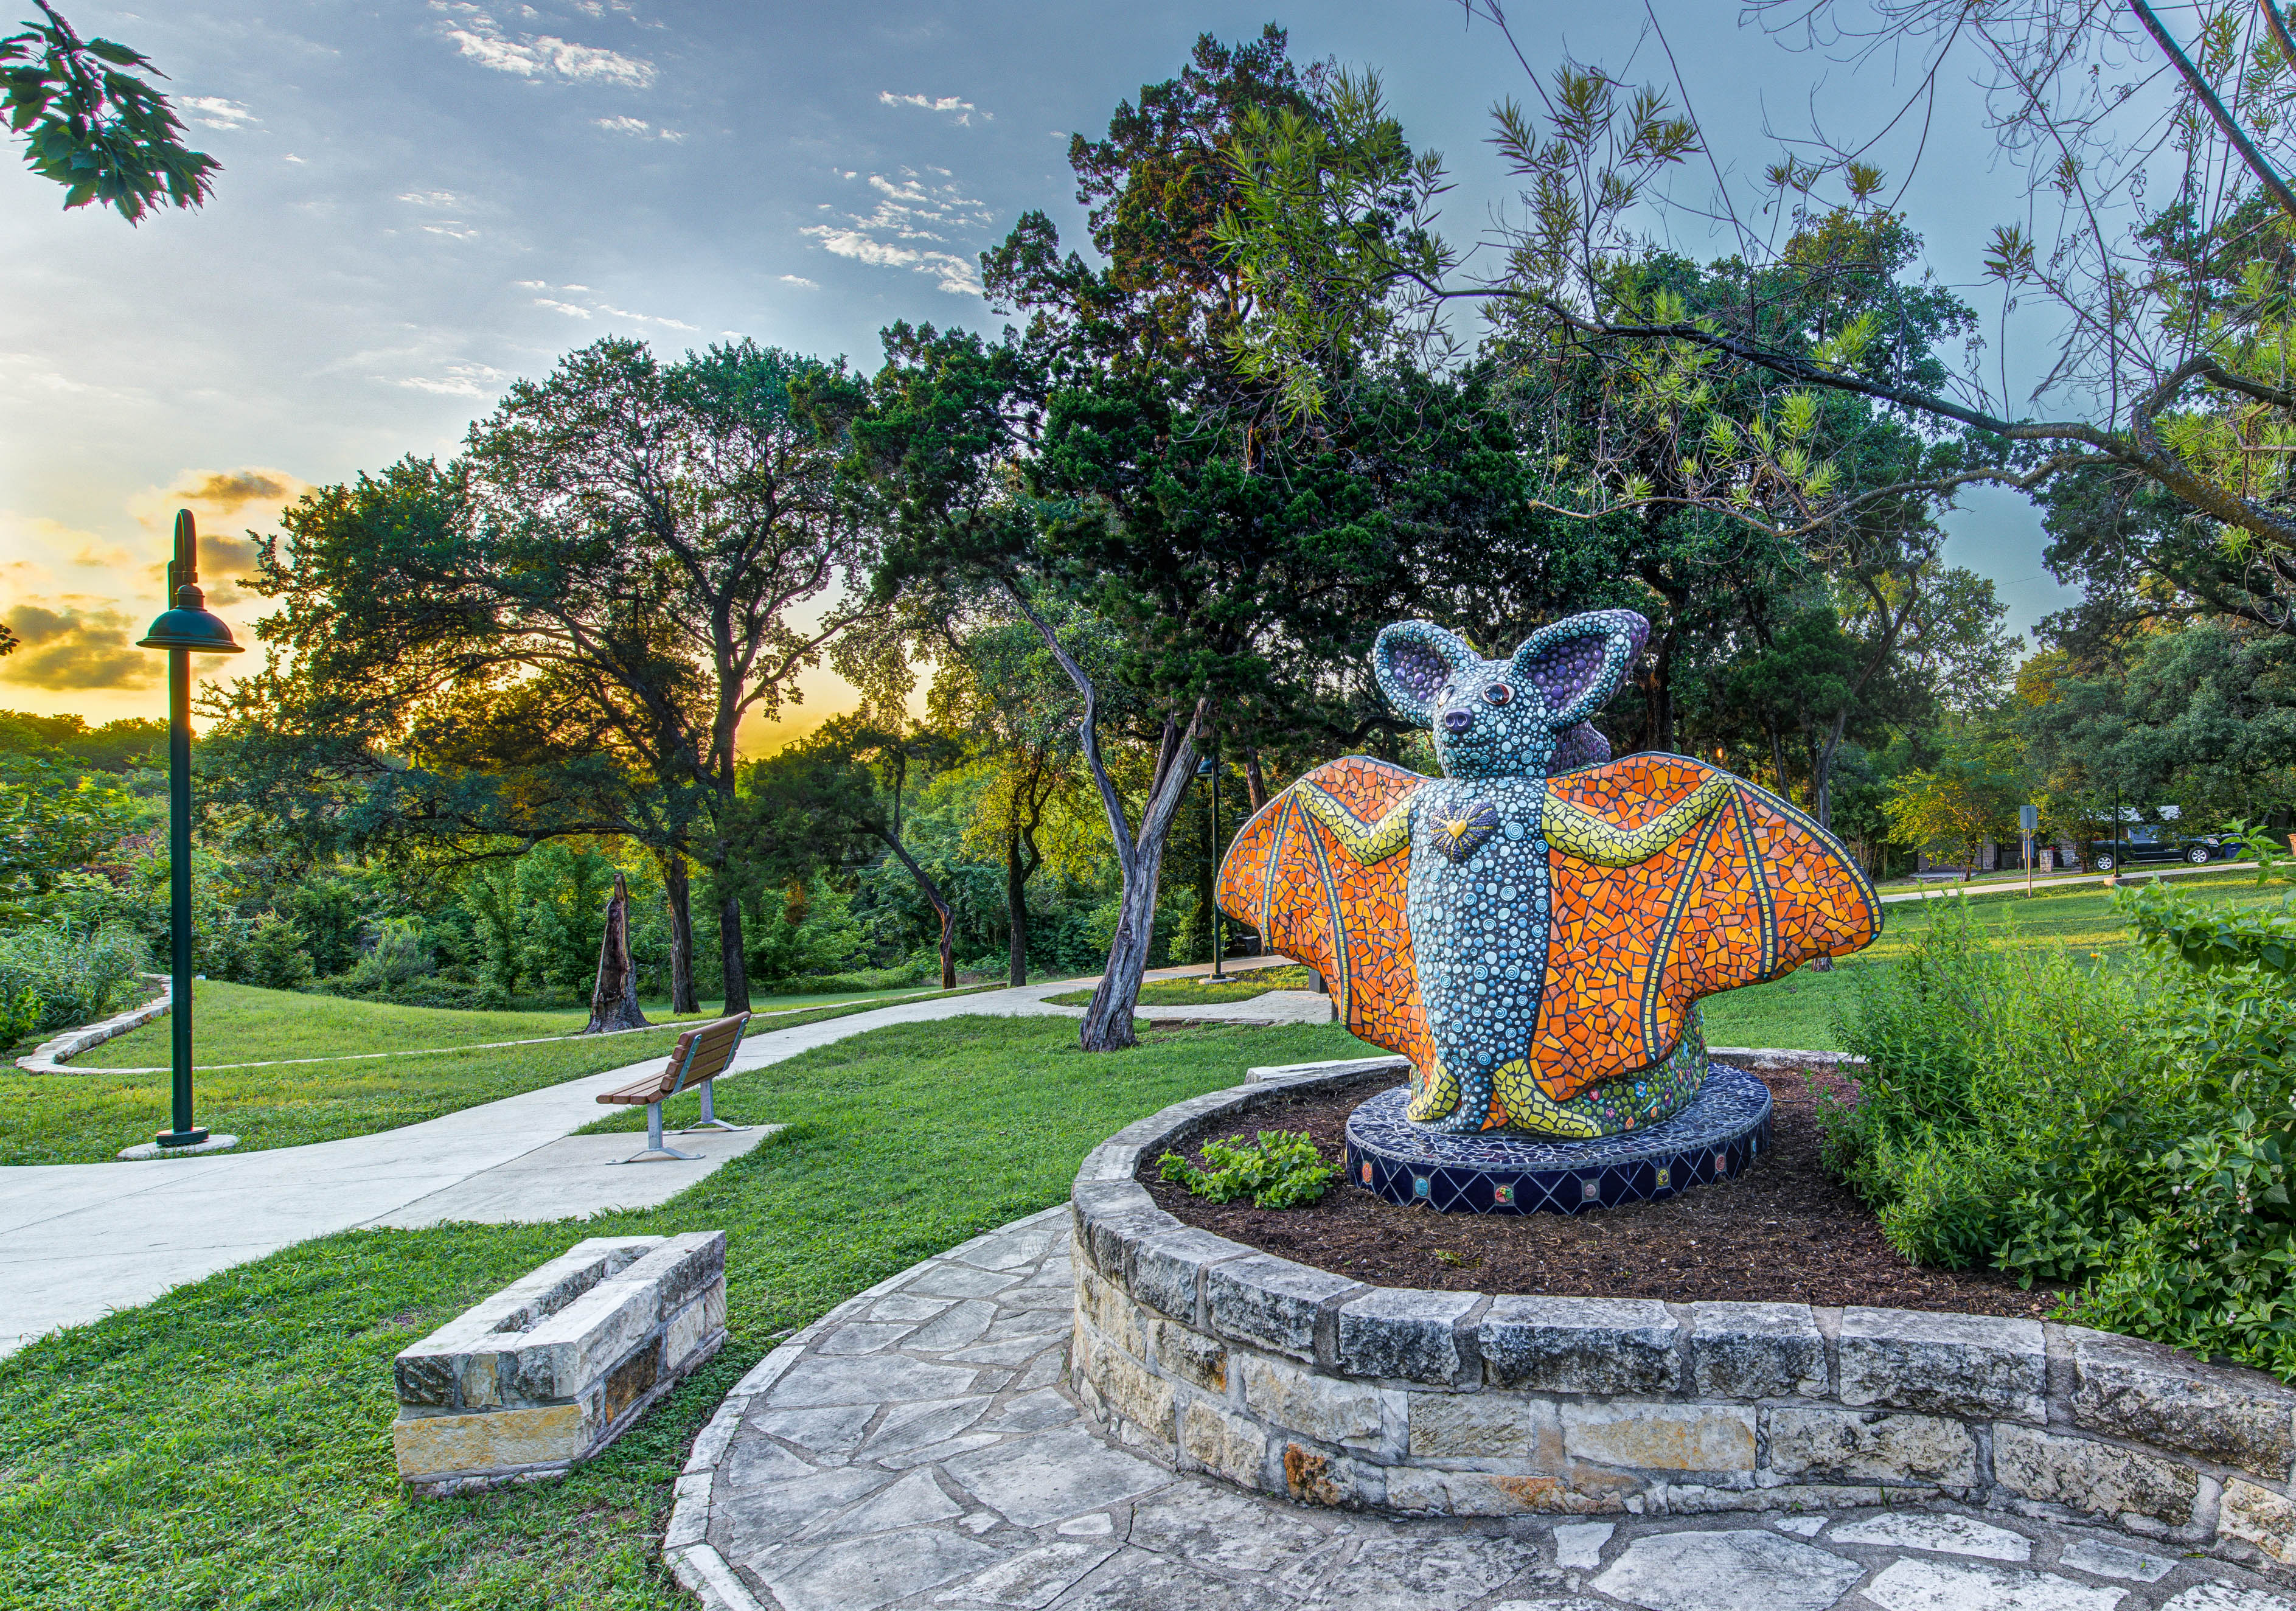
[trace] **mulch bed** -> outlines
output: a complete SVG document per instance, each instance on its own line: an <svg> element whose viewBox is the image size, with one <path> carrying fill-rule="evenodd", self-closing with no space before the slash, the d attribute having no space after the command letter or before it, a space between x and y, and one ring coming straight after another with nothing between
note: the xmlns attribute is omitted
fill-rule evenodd
<svg viewBox="0 0 2296 1611"><path fill-rule="evenodd" d="M1448 1214L1390 1204L1341 1177L1316 1204L1279 1211L1203 1201L1156 1177L1156 1158L1144 1159L1138 1177L1163 1209L1183 1221L1280 1256L1375 1285L1473 1292L1659 1299L1771 1301L2046 1318L2062 1290L2038 1284L2029 1292L1995 1271L1944 1271L1914 1265L1888 1244L1870 1210L1821 1165L1813 1081L1827 1081L1831 1071L1751 1064L1774 1095L1773 1149L1737 1179L1700 1187L1672 1198L1570 1216ZM1393 1080L1385 1076L1338 1089L1277 1096L1250 1111L1243 1124L1210 1132L1201 1138L1250 1142L1260 1130L1307 1130L1326 1159L1343 1163L1345 1122L1354 1107Z"/></svg>

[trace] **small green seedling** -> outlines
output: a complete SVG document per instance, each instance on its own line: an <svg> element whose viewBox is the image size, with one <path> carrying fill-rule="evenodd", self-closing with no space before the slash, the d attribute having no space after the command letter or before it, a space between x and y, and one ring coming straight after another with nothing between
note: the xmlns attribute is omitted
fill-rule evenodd
<svg viewBox="0 0 2296 1611"><path fill-rule="evenodd" d="M1320 1158L1310 1138L1303 1132L1260 1131L1256 1146L1239 1147L1218 1141L1209 1142L1200 1150L1210 1169L1199 1168L1178 1153L1167 1151L1159 1162L1162 1179L1179 1182L1193 1195L1222 1204L1249 1195L1258 1208L1283 1208L1318 1200L1338 1171Z"/></svg>

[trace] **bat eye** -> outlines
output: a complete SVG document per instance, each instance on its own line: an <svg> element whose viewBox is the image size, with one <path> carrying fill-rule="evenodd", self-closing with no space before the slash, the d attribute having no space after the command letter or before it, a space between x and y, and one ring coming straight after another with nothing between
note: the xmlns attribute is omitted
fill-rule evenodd
<svg viewBox="0 0 2296 1611"><path fill-rule="evenodd" d="M1495 706L1504 706L1511 703L1513 694L1511 686L1503 682L1493 684L1484 691L1484 697L1488 703Z"/></svg>
<svg viewBox="0 0 2296 1611"><path fill-rule="evenodd" d="M1455 688L1453 685L1447 684L1439 691L1437 696L1439 702L1445 702L1449 700L1455 693Z"/></svg>

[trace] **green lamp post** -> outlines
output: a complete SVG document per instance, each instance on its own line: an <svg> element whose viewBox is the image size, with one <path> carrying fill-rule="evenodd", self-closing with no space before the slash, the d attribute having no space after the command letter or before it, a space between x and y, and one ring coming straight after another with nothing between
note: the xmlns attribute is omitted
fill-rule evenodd
<svg viewBox="0 0 2296 1611"><path fill-rule="evenodd" d="M174 528L175 556L167 571L170 608L157 618L139 646L168 651L170 711L169 757L170 796L172 1127L156 1137L153 1149L132 1148L131 1152L151 1155L229 1147L235 1138L214 1136L193 1123L193 960L189 655L193 653L234 653L241 651L226 622L205 608L203 592L197 584L196 530L192 512L179 509Z"/></svg>

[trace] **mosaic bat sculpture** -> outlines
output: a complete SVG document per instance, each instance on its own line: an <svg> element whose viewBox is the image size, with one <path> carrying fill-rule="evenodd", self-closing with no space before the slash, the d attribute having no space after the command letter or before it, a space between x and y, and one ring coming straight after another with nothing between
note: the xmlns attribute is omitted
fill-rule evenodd
<svg viewBox="0 0 2296 1611"><path fill-rule="evenodd" d="M1617 760L1587 720L1617 687L1645 642L1649 623L1631 611L1606 611L1571 617L1536 633L1507 660L1486 661L1464 638L1423 621L1389 626L1373 654L1380 687L1407 719L1431 727L1444 777L1431 779L1373 759L1351 756L1315 769L1267 803L1238 834L1220 869L1220 906L1259 931L1269 948L1316 968L1351 1031L1413 1061L1411 1120L1451 1132L1507 1129L1570 1138L1609 1134L1660 1121L1689 1102L1706 1071L1694 1002L1720 990L1777 977L1812 958L1860 950L1879 933L1881 916L1870 884L1837 842L1790 804L1744 780L1682 756L1644 752Z"/></svg>

